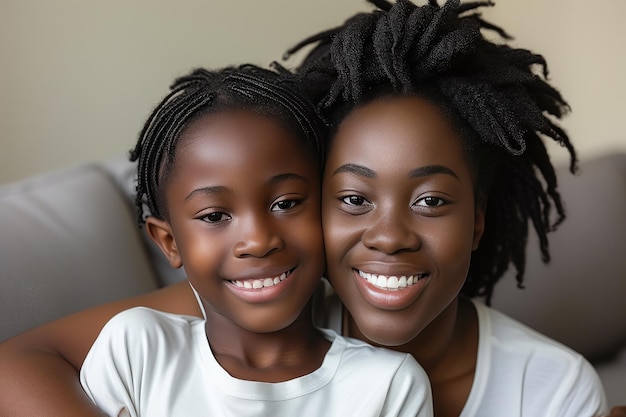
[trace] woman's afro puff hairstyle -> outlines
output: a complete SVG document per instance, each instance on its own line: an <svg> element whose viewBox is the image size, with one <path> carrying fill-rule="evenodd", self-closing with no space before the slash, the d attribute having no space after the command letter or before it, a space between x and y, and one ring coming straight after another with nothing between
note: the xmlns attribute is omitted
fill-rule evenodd
<svg viewBox="0 0 626 417"><path fill-rule="evenodd" d="M383 95L417 95L428 99L441 108L458 130L477 176L476 193L478 201L486 201L486 228L479 247L473 254L468 277L462 291L467 296L485 295L489 303L496 283L512 262L516 269L518 285L522 287L529 220L537 232L544 262L549 260L547 233L565 218L565 214L557 188L556 176L542 139L551 139L565 147L570 155L570 171L576 170L576 153L567 135L555 122L570 109L559 92L547 82L548 71L545 59L527 50L510 47L504 42L510 38L502 29L483 20L477 9L494 4L486 1L462 3L458 0L450 0L441 5L435 0L421 6L402 0L392 4L383 0L368 0L378 8L374 12L357 14L338 27L307 38L289 50L287 56L309 44L315 44L298 69L310 80L309 88L327 119L337 126L346 114L358 106ZM500 44L487 39L485 33L495 34ZM552 206L556 209L556 219L551 219Z"/></svg>
<svg viewBox="0 0 626 417"><path fill-rule="evenodd" d="M187 126L201 116L234 110L249 110L278 120L296 135L318 160L320 167L322 163L326 125L321 119L314 105L303 92L301 77L294 75L277 64L270 70L248 64L236 67L228 67L218 70L197 69L178 79L171 85L170 92L153 111L145 123L135 147L131 152L130 159L138 162L137 173L136 201L140 225L148 214L164 219L168 217L162 188L173 165L178 141Z"/></svg>

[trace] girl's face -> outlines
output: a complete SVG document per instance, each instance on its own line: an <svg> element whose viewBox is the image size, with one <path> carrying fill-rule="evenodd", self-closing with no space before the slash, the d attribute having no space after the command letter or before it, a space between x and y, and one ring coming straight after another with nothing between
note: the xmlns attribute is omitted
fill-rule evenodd
<svg viewBox="0 0 626 417"><path fill-rule="evenodd" d="M312 156L304 151L300 141L273 119L246 111L229 111L202 117L190 125L183 133L177 146L174 165L165 185L165 196L169 221L148 218L147 229L175 267L183 265L190 281L199 294L208 316L233 323L237 326L258 333L272 332L286 327L296 319L314 291L323 272L324 256L320 220L320 175Z"/></svg>
<svg viewBox="0 0 626 417"><path fill-rule="evenodd" d="M455 301L468 273L471 253L477 246L484 227L484 212L475 208L472 175L464 153L461 140L437 108L424 99L411 97L379 99L355 110L342 122L332 142L324 176L322 213L329 279L363 335L375 343L391 346L408 343Z"/></svg>

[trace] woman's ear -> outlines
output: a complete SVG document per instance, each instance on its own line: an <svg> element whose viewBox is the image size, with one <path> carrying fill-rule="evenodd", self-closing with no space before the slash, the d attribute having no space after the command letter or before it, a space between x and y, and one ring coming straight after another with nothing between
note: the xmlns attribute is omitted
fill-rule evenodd
<svg viewBox="0 0 626 417"><path fill-rule="evenodd" d="M475 209L474 230L472 251L478 249L480 241L483 235L485 228L485 218L487 202L487 198L485 197L480 199L477 203Z"/></svg>
<svg viewBox="0 0 626 417"><path fill-rule="evenodd" d="M168 260L171 266L175 268L180 268L182 265L182 261L169 223L163 220L161 220L153 216L149 216L145 222L146 231L151 238L161 250Z"/></svg>

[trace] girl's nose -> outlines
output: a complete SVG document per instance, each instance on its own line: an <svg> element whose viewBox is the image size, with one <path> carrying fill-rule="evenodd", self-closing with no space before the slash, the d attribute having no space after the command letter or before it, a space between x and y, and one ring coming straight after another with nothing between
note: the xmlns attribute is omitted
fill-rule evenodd
<svg viewBox="0 0 626 417"><path fill-rule="evenodd" d="M421 239L415 226L412 224L411 219L393 212L387 212L378 216L367 230L363 233L362 238L363 243L367 248L380 251L386 254L392 254L403 251L417 251L421 246Z"/></svg>
<svg viewBox="0 0 626 417"><path fill-rule="evenodd" d="M255 217L246 219L240 219L241 223L237 232L240 236L238 241L234 247L234 253L236 257L263 257L268 255L283 248L283 241L270 219Z"/></svg>

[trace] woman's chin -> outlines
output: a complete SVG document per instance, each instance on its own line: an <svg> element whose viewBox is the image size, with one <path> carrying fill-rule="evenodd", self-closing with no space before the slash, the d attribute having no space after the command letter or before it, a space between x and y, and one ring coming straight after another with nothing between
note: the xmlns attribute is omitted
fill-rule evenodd
<svg viewBox="0 0 626 417"><path fill-rule="evenodd" d="M383 320L377 323L370 321L366 323L356 323L360 331L367 339L372 344L380 346L392 347L406 344L410 342L419 334L421 329L415 328L415 323L411 323L408 325L400 325Z"/></svg>

